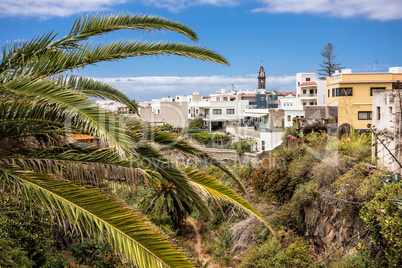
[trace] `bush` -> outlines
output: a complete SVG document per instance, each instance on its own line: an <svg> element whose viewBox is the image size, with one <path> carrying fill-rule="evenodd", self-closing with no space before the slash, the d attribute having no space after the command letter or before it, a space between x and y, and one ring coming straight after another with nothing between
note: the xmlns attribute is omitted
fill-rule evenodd
<svg viewBox="0 0 402 268"><path fill-rule="evenodd" d="M291 199L296 186L288 175L288 170L284 168L265 168L261 166L251 173L251 182L254 188L260 195L271 198L272 200L283 204Z"/></svg>
<svg viewBox="0 0 402 268"><path fill-rule="evenodd" d="M91 267L104 268L109 268L124 267L120 260L117 253L115 253L112 247L107 241L103 241L99 242L94 240L89 240L81 243L76 243L71 246L71 251L74 257L78 260L80 264L91 265Z"/></svg>
<svg viewBox="0 0 402 268"><path fill-rule="evenodd" d="M243 153L252 151L253 141L253 139L251 138L239 138L239 140L238 142L234 144L233 148L237 151L238 154L242 154Z"/></svg>
<svg viewBox="0 0 402 268"><path fill-rule="evenodd" d="M197 116L196 118L192 119L189 120L189 129L206 129L206 126L204 124L203 117L201 116Z"/></svg>
<svg viewBox="0 0 402 268"><path fill-rule="evenodd" d="M286 258L285 253L280 247L279 243L275 240L271 240L261 245L256 246L248 250L244 256L239 266L241 268L263 268L270 267L274 268L278 267L279 268L286 267Z"/></svg>
<svg viewBox="0 0 402 268"><path fill-rule="evenodd" d="M245 255L239 267L242 268L263 268L270 267L275 268L292 267L309 268L314 264L312 256L309 253L309 248L307 244L301 239L297 239L292 243L287 246L282 244L277 240L273 239L263 244L250 249Z"/></svg>
<svg viewBox="0 0 402 268"><path fill-rule="evenodd" d="M298 233L302 233L301 228L297 225L299 225L298 216L293 209L291 203L285 203L281 208L279 212L275 214L275 221L276 225L281 226L294 230Z"/></svg>
<svg viewBox="0 0 402 268"><path fill-rule="evenodd" d="M361 216L367 228L377 225L379 226L371 230L372 238L375 244L376 244L385 252L385 258L388 263L389 267L402 267L402 209L398 208L391 200L402 198L402 183L394 184L396 183L392 183L383 187L380 192L376 193L374 198L361 210Z"/></svg>
<svg viewBox="0 0 402 268"><path fill-rule="evenodd" d="M374 268L381 267L381 266L377 260L373 259L373 258L367 250L363 250L351 255L350 255L343 259L338 262L332 263L329 268Z"/></svg>
<svg viewBox="0 0 402 268"><path fill-rule="evenodd" d="M32 204L30 208L25 208L21 200L16 199L0 199L2 206L0 210L0 249L0 267L39 267L46 263L48 249L54 244L52 233L52 226L50 216L47 210L43 210L39 205Z"/></svg>
<svg viewBox="0 0 402 268"><path fill-rule="evenodd" d="M201 144L202 144L206 146L216 146L218 145L223 146L230 142L230 136L226 135L215 134L200 132L196 132L198 133L190 133L190 137L191 137Z"/></svg>
<svg viewBox="0 0 402 268"><path fill-rule="evenodd" d="M371 136L366 134L361 134L359 135L354 133L350 135L342 137L339 141L338 145L338 149L341 154L350 156L356 158L360 161L368 163L372 163L372 151Z"/></svg>

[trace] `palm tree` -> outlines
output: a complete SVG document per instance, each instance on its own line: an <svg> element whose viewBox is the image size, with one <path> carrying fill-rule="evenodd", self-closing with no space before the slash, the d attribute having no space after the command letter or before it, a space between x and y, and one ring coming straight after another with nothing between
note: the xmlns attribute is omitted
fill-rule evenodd
<svg viewBox="0 0 402 268"><path fill-rule="evenodd" d="M51 211L56 223L63 225L68 221L95 236L108 239L113 246L134 264L140 267L193 267L192 263L179 251L170 245L161 234L155 231L143 217L120 202L101 187L105 181L114 181L131 185L139 180L149 184L170 183L178 196L191 201L201 215L208 217L212 215L204 201L203 196L230 201L255 216L270 228L265 219L248 203L232 190L214 178L192 167L174 164L152 145L154 144L179 151L189 157L203 160L222 169L235 180L241 191L245 193L244 188L232 173L212 157L173 135L157 130L136 120L107 113L92 102L89 98L94 97L114 100L125 104L132 110L137 111L137 105L116 89L106 84L84 77L68 75L68 71L103 61L113 61L130 57L157 55L176 55L224 64L228 64L225 58L213 51L203 47L171 42L116 41L108 43L91 43L90 38L117 30L173 31L184 35L197 42L197 34L185 25L158 17L127 14L106 14L88 16L77 19L69 34L59 39L51 32L28 41L18 42L3 45L0 63L0 172L1 192L10 196L21 195L29 202L40 202ZM88 134L98 137L105 145L102 149L73 147L69 141L74 134Z"/></svg>

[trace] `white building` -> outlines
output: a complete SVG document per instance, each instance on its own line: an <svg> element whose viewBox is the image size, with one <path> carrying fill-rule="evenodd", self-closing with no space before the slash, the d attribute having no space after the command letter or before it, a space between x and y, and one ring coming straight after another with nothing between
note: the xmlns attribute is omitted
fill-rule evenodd
<svg viewBox="0 0 402 268"><path fill-rule="evenodd" d="M319 105L317 106L325 105L326 101L326 81L318 79L317 74L313 73L296 73L296 96L298 99L298 105L308 106Z"/></svg>
<svg viewBox="0 0 402 268"><path fill-rule="evenodd" d="M96 100L95 103L100 107L107 111L112 112L123 112L128 113L129 111L129 110L126 105L116 101L110 100Z"/></svg>
<svg viewBox="0 0 402 268"><path fill-rule="evenodd" d="M382 89L373 91L372 120L373 135L372 140L373 147L372 148L373 156L377 161L377 165L381 168L385 168L393 172L397 172L402 175L402 169L400 165L402 162L402 146L401 135L402 137L401 99L400 92L402 89Z"/></svg>

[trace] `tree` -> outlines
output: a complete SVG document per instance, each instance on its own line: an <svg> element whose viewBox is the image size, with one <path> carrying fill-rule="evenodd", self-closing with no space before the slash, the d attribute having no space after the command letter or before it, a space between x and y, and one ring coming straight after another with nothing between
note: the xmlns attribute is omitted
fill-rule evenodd
<svg viewBox="0 0 402 268"><path fill-rule="evenodd" d="M189 119L189 129L206 129L206 125L205 127L203 117L202 115L199 115L193 119Z"/></svg>
<svg viewBox="0 0 402 268"><path fill-rule="evenodd" d="M335 62L335 57L336 59L337 55L334 50L335 46L330 43L328 43L320 53L323 57L324 59L322 64L320 64L321 69L319 69L319 75L320 75L324 76L322 78L326 77L330 77L334 72L335 74L335 70L339 70L344 68L341 63L339 63Z"/></svg>
<svg viewBox="0 0 402 268"><path fill-rule="evenodd" d="M51 32L30 40L1 46L2 55L0 59L0 192L9 197L22 195L28 203L39 202L51 212L57 224L63 226L70 223L99 238L106 238L114 248L139 267L193 267L181 252L171 246L158 232L154 231L143 217L120 202L103 188L106 182L124 183L131 186L138 180L148 184L171 183L178 195L187 197L202 216L209 217L211 212L201 198L201 194L218 199L228 200L254 215L269 227L268 223L255 209L232 190L206 174L188 167L175 165L152 145L157 144L180 152L195 159L202 159L222 169L233 178L244 193L244 188L232 173L212 157L173 135L153 128L137 120L108 113L90 101L88 97L103 98L122 102L135 112L137 107L127 96L107 84L84 77L68 75L69 71L104 61L113 61L130 57L158 55L176 55L224 64L228 64L225 58L215 52L204 47L168 42L116 41L105 43L90 43L91 38L118 30L173 31L184 35L197 42L197 34L185 25L157 17L126 14L105 14L78 18L69 33L60 39L56 39L57 35ZM105 145L100 148L83 148L70 143L75 134L85 134L98 137Z"/></svg>

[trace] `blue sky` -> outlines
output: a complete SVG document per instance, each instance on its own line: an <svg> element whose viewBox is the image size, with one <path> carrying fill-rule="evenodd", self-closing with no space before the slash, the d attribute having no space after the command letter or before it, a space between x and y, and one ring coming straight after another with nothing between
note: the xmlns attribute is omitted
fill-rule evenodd
<svg viewBox="0 0 402 268"><path fill-rule="evenodd" d="M261 61L266 69L268 90L291 91L295 86L295 72L311 72L318 68L322 60L320 52L327 43L334 44L338 56L337 60L355 72L368 71L377 60L377 65L402 66L402 50L399 46L402 42L402 0L257 0L253 1L235 0L88 0L1 0L0 5L0 43L29 39L52 30L60 32L60 37L69 30L77 16L91 12L127 12L157 15L187 24L197 32L200 40L198 44L216 50L227 58L231 65L225 66L175 56L169 57L135 58L114 62L104 63L81 70L80 74L106 81L125 92L128 96L137 100L148 100L168 95L189 94L193 91L199 91L203 94L213 93L221 88L229 88L233 84L238 90L255 89L257 85L256 77ZM123 32L105 37L105 39L140 39L146 41L163 40L196 44L177 33L165 33L151 34L134 32Z"/></svg>

